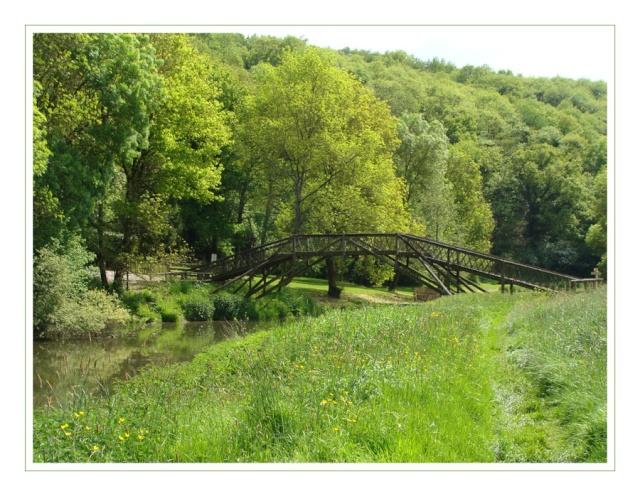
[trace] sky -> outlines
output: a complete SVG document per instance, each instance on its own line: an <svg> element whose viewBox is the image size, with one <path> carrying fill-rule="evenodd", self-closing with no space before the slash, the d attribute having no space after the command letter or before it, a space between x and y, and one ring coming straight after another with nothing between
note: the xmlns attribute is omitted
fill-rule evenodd
<svg viewBox="0 0 640 496"><path fill-rule="evenodd" d="M476 66L487 65L495 70L510 70L516 74L547 77L559 76L576 79L583 78L613 83L613 27L609 26L254 26L222 27L219 31L239 32L246 35L257 34L267 34L281 37L288 35L305 38L312 45L337 49L347 47L381 52L397 50L403 50L422 60L428 60L436 57L454 63L458 68L468 64Z"/></svg>

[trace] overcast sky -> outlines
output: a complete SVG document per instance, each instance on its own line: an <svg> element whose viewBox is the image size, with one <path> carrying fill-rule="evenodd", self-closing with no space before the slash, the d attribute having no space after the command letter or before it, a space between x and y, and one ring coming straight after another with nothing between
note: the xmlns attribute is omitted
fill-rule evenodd
<svg viewBox="0 0 640 496"><path fill-rule="evenodd" d="M613 28L602 26L551 26L547 27L529 26L451 26L369 26L248 26L244 27L226 27L219 30L238 32L246 35L257 34L267 34L278 36L292 35L305 38L313 45L338 49L346 47L382 52L396 50L403 50L421 59L442 58L460 67L469 64L477 66L486 65L495 70L508 69L517 74L528 76L583 78L613 82Z"/></svg>

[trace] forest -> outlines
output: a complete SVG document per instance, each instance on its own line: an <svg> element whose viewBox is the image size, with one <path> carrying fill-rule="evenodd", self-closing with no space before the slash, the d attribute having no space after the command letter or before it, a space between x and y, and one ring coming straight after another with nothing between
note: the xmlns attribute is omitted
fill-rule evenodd
<svg viewBox="0 0 640 496"><path fill-rule="evenodd" d="M37 34L33 37L33 196L34 328L43 329L117 313L126 273L137 267L222 257L290 234L358 232L408 232L587 278L595 266L606 275L607 86L601 81L525 77L484 67L459 67L440 59L422 61L402 52L375 53L347 48L338 51L310 46L304 39L232 34ZM344 279L378 287L393 278L393 270L367 257L339 263Z"/></svg>

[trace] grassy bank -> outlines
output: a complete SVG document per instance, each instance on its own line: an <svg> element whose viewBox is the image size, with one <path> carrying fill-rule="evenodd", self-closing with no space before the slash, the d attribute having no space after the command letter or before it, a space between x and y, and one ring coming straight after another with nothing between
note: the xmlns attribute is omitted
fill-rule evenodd
<svg viewBox="0 0 640 496"><path fill-rule="evenodd" d="M317 315L320 311L319 306L304 293L286 288L260 299L244 299L242 296L227 292L214 293L216 286L212 284L189 281L176 281L167 283L154 283L145 288L127 291L122 296L122 301L132 314L148 322L156 321L173 322L184 319L190 321L227 320L274 320L307 315Z"/></svg>
<svg viewBox="0 0 640 496"><path fill-rule="evenodd" d="M598 292L566 295L549 299L541 306L534 301L524 300L512 310L505 321L504 353L500 358L505 372L496 386L497 395L502 401L504 422L500 439L498 458L505 461L579 461L598 462L606 460L606 395L607 338L606 329L606 293L602 287Z"/></svg>
<svg viewBox="0 0 640 496"><path fill-rule="evenodd" d="M421 305L372 307L349 311L334 310L318 317L287 323L274 330L215 345L187 364L151 369L122 385L110 399L75 405L73 410L38 410L34 422L34 461L281 462L464 462L521 461L604 461L606 437L602 422L605 406L605 316L604 292L586 294L555 297L533 294L456 296Z"/></svg>

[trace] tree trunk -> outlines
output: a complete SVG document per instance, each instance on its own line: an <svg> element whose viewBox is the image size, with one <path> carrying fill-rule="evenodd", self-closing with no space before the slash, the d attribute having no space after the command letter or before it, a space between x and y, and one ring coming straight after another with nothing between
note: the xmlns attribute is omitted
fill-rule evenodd
<svg viewBox="0 0 640 496"><path fill-rule="evenodd" d="M106 250L104 238L105 226L106 223L104 219L104 208L102 202L99 202L97 210L97 221L95 225L97 246L96 252L102 287L106 290L110 289L106 271Z"/></svg>
<svg viewBox="0 0 640 496"><path fill-rule="evenodd" d="M272 213L273 201L273 183L269 182L267 197L265 207L264 216L260 236L260 244L265 244L267 239L267 234L271 218Z"/></svg>
<svg viewBox="0 0 640 496"><path fill-rule="evenodd" d="M104 289L107 290L109 289L109 284L106 271L106 264L104 258L100 255L98 258L98 263L100 274L101 283Z"/></svg>
<svg viewBox="0 0 640 496"><path fill-rule="evenodd" d="M399 271L396 263L396 266L394 270L394 275L392 279L389 284L389 291L393 292L397 289L399 280Z"/></svg>
<svg viewBox="0 0 640 496"><path fill-rule="evenodd" d="M342 289L337 286L337 269L335 263L335 259L332 257L326 257L327 274L328 284L328 296L332 298L340 298L340 296Z"/></svg>

